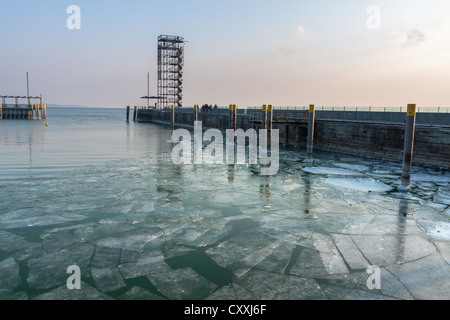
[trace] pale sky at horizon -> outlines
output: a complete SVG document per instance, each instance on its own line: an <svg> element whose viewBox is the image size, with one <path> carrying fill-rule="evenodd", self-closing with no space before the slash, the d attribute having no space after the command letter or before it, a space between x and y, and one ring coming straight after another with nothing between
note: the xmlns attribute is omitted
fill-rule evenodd
<svg viewBox="0 0 450 320"><path fill-rule="evenodd" d="M411 102L423 107L450 107L450 0L378 0L364 1L236 0L96 1L78 0L62 1L0 0L0 37L2 41L0 84L0 95L26 95L25 72L29 70L31 95L43 93L46 104L85 105L89 107L121 107L147 104L138 98L146 94L147 70L151 76L151 94L156 94L157 37L162 34L183 36L186 40L183 105L204 104L255 106L270 104L281 106L304 106L312 103L321 106L403 106ZM67 7L75 4L81 8L81 30L69 30L66 25ZM380 29L371 29L366 26L372 15L366 11L373 4L381 9Z"/></svg>

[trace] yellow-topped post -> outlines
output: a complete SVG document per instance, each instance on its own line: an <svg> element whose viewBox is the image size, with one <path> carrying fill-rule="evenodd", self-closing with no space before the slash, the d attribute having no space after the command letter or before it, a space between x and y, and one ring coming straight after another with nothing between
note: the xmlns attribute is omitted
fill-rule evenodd
<svg viewBox="0 0 450 320"><path fill-rule="evenodd" d="M310 105L309 108L309 116L308 131L307 150L307 158L311 160L312 160L313 150L314 137L315 123L315 105Z"/></svg>
<svg viewBox="0 0 450 320"><path fill-rule="evenodd" d="M171 105L172 113L172 123L173 129L174 131L175 123L175 106L173 105Z"/></svg>
<svg viewBox="0 0 450 320"><path fill-rule="evenodd" d="M46 106L44 103L41 108L42 108L41 112L42 116L42 119L45 120L47 119L46 112Z"/></svg>
<svg viewBox="0 0 450 320"><path fill-rule="evenodd" d="M234 122L235 121L234 114L234 105L230 104L229 107L230 114L229 117L229 126L231 130L232 128L232 131L235 127Z"/></svg>
<svg viewBox="0 0 450 320"><path fill-rule="evenodd" d="M198 112L199 106L197 105L194 106L195 118L195 122L199 121L198 120Z"/></svg>
<svg viewBox="0 0 450 320"><path fill-rule="evenodd" d="M233 109L234 125L234 130L238 129L237 128L237 109L238 111L237 105L233 105Z"/></svg>
<svg viewBox="0 0 450 320"><path fill-rule="evenodd" d="M4 119L3 118L2 108L2 104L0 104L0 120Z"/></svg>
<svg viewBox="0 0 450 320"><path fill-rule="evenodd" d="M263 130L267 130L267 105L263 105L262 110L263 111L262 118L262 128Z"/></svg>
<svg viewBox="0 0 450 320"><path fill-rule="evenodd" d="M268 142L270 146L272 139L273 121L273 105L268 105L267 125L268 135Z"/></svg>
<svg viewBox="0 0 450 320"><path fill-rule="evenodd" d="M406 189L410 184L411 173L413 158L413 154L415 133L416 115L417 109L415 104L409 104L407 107L407 113L405 135L404 147L403 160L402 181L401 183L402 189Z"/></svg>
<svg viewBox="0 0 450 320"><path fill-rule="evenodd" d="M137 106L134 107L134 112L133 121L135 122L137 119Z"/></svg>

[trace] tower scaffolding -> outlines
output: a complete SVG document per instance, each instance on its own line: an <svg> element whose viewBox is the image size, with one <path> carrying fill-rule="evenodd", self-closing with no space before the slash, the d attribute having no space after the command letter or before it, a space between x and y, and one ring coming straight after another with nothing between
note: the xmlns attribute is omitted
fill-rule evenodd
<svg viewBox="0 0 450 320"><path fill-rule="evenodd" d="M166 35L162 35L158 37L158 97L161 97L158 101L158 107L161 109L173 105L176 107L182 107L183 89L183 78L184 56L184 44L185 42L183 37Z"/></svg>

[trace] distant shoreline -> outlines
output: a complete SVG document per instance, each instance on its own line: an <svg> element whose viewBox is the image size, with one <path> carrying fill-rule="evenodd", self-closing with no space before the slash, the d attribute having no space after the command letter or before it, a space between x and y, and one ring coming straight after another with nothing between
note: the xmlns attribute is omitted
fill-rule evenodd
<svg viewBox="0 0 450 320"><path fill-rule="evenodd" d="M74 108L81 109L85 109L89 108L87 106L71 105L56 105L52 104L54 105L49 104L48 106L47 104L47 108Z"/></svg>

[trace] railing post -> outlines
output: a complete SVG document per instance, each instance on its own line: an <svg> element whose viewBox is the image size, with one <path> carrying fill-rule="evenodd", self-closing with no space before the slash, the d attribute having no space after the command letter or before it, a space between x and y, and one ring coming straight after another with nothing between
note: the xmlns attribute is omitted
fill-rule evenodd
<svg viewBox="0 0 450 320"><path fill-rule="evenodd" d="M314 137L315 121L315 107L314 105L310 105L309 112L309 117L308 132L307 151L307 155L308 159L312 160L313 150Z"/></svg>
<svg viewBox="0 0 450 320"><path fill-rule="evenodd" d="M415 134L416 112L416 104L409 104L407 110L406 126L404 148L403 161L402 180L401 185L403 190L409 187L410 183L412 164L413 158L414 140Z"/></svg>

